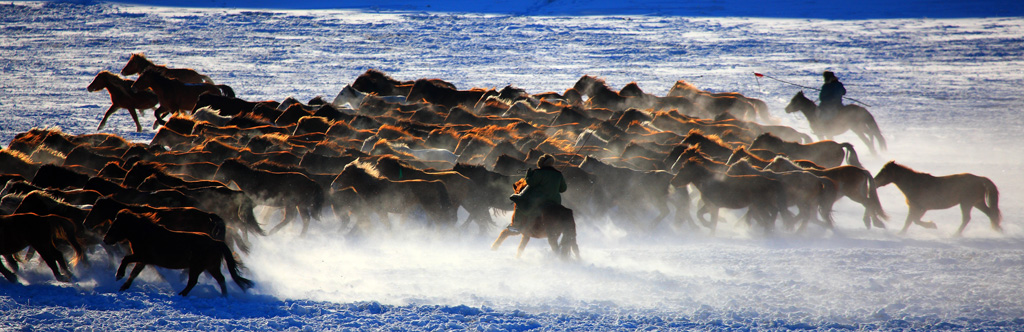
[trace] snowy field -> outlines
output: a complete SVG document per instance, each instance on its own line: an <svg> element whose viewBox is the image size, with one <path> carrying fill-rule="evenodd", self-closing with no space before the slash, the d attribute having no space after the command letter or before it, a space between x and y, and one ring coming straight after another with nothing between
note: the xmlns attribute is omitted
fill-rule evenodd
<svg viewBox="0 0 1024 332"><path fill-rule="evenodd" d="M75 284L56 283L45 265L24 264L21 286L0 281L0 330L78 331L137 330L576 330L1024 330L1024 137L1024 10L1019 2L986 1L975 7L942 4L901 15L899 7L873 11L878 2L802 8L802 1L786 1L759 14L743 1L723 1L724 7L672 8L658 2L623 9L635 1L555 1L545 6L514 5L496 1L459 1L431 7L396 1L343 10L313 10L324 2L313 1L303 9L229 9L231 1L191 1L183 8L97 3L82 4L19 2L0 5L0 146L32 127L58 126L70 134L93 133L110 101L105 92L89 93L85 88L100 70L120 71L131 52L143 52L156 63L195 68L249 100L330 97L371 67L398 79L441 78L462 88L518 86L530 92L565 91L583 74L600 76L617 89L634 80L646 91L662 96L680 78L712 91L734 91L765 100L782 123L809 133L804 116L784 113L783 107L800 88L752 75L756 72L801 85L818 87L822 70L834 70L852 97L869 105L890 145L888 151L873 156L852 133L837 138L855 144L862 162L873 174L889 159L934 175L967 172L989 177L999 186L1004 233L994 232L978 210L961 238L951 236L959 224L959 209L928 212L924 218L938 223L937 231L914 226L906 235L897 235L907 211L902 194L892 185L878 190L890 218L887 230L865 230L859 218L863 208L846 199L836 204L837 233L811 227L807 233L766 237L734 223L721 225L717 236L664 223L655 233L631 233L606 220L578 220L582 262L567 264L556 259L543 241L532 241L522 259L514 259L514 238L494 253L487 248L496 234L438 235L410 229L360 238L342 238L328 221L314 225L311 236L298 237L298 226L254 241L252 253L241 257L257 286L246 294L229 284L229 298L220 297L215 283L206 276L187 299L175 295L184 285L177 272L148 268L129 291L121 293L106 261L77 267ZM123 110L110 118L105 131L143 142L155 132L138 133Z"/></svg>

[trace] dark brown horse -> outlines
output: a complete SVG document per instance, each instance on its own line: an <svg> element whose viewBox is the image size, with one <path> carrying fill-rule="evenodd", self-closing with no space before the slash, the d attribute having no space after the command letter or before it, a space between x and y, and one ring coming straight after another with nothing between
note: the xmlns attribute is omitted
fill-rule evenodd
<svg viewBox="0 0 1024 332"><path fill-rule="evenodd" d="M196 107L201 94L216 94L233 96L233 92L227 93L230 89L225 86L202 83L188 83L167 77L156 71L149 70L143 72L131 87L138 90L151 89L158 96L159 106L154 111L155 120L154 127L164 122L163 117L168 114L180 112L191 113Z"/></svg>
<svg viewBox="0 0 1024 332"><path fill-rule="evenodd" d="M123 278L128 264L136 263L129 277L121 287L121 291L126 291L145 266L149 264L172 269L188 269L189 277L186 287L178 294L186 297L198 281L199 275L205 271L217 281L223 296L227 295L225 279L220 269L222 259L226 264L229 272L236 284L244 291L253 286L253 282L239 275L240 263L234 258L234 254L223 241L216 240L207 234L201 233L171 231L159 225L152 214L139 215L129 211L123 211L118 214L104 238L106 245L128 240L132 252L123 258L115 276L117 280Z"/></svg>
<svg viewBox="0 0 1024 332"><path fill-rule="evenodd" d="M390 229L390 222L387 216L389 212L410 216L417 208L423 209L432 225L439 227L450 227L455 225L457 221L457 206L453 205L445 184L441 181L407 180L394 181L380 175L374 166L359 161L355 161L346 166L342 172L337 176L331 185L332 190L339 191L348 188L352 188L366 204L363 211L355 211L359 214L375 213L380 216L386 227Z"/></svg>
<svg viewBox="0 0 1024 332"><path fill-rule="evenodd" d="M723 113L728 112L736 115L745 120L752 121L757 117L768 123L773 123L778 121L772 118L767 109L767 105L761 100L746 97L741 94L735 92L717 93L711 93L701 90L694 85L679 79L665 96L676 96L689 98L695 104L706 112L709 118L713 118Z"/></svg>
<svg viewBox="0 0 1024 332"><path fill-rule="evenodd" d="M791 100L784 110L788 113L799 111L803 113L808 121L813 132L820 138L830 139L847 131L852 131L867 145L872 154L876 153L875 147L876 143L881 151L887 150L886 142L872 114L863 107L852 104L841 107L835 117L827 121L822 120L819 116L817 105L800 91Z"/></svg>
<svg viewBox="0 0 1024 332"><path fill-rule="evenodd" d="M834 229L834 221L832 217L833 204L838 199L838 191L836 183L830 179L805 172L776 172L757 169L744 158L731 165L725 174L732 175L759 175L779 181L785 188L789 204L796 206L799 211L795 221L800 223L798 231L802 231L810 221L823 222L824 226L830 229ZM786 227L791 229L793 225L787 223ZM815 217L816 213L821 217L820 221Z"/></svg>
<svg viewBox="0 0 1024 332"><path fill-rule="evenodd" d="M579 249L576 239L576 226L572 210L560 205L553 205L544 208L531 229L515 231L509 228L503 229L492 245L490 250L496 250L508 236L521 235L522 239L517 249L516 257L519 258L531 238L547 238L552 250L564 259L570 259L570 253L574 254L576 259L580 259ZM526 185L525 177L514 184L514 193L518 194ZM509 227L518 229L514 223Z"/></svg>
<svg viewBox="0 0 1024 332"><path fill-rule="evenodd" d="M118 109L122 108L128 110L136 125L137 133L142 131L141 125L138 118L137 111L156 107L158 100L157 95L152 91L144 89L140 90L131 88L135 81L128 79L124 79L108 71L104 70L97 74L94 79L86 89L90 92L100 91L107 88L112 104L105 113L97 129L100 130L104 127L109 117Z"/></svg>
<svg viewBox="0 0 1024 332"><path fill-rule="evenodd" d="M768 150L783 154L792 159L806 159L824 167L835 167L841 165L844 159L848 165L863 167L860 163L856 152L852 144L848 143L839 143L834 141L828 140L805 144L795 142L787 141L769 133L765 133L758 136L748 147L749 150L760 149Z"/></svg>
<svg viewBox="0 0 1024 332"><path fill-rule="evenodd" d="M129 75L140 74L148 70L153 70L169 78L173 78L186 83L197 83L214 84L213 80L207 76L199 73L193 69L185 68L171 68L161 65L157 65L146 59L145 55L141 53L132 53L128 62L121 71L121 75Z"/></svg>
<svg viewBox="0 0 1024 332"><path fill-rule="evenodd" d="M961 224L955 235L960 236L971 218L970 214L972 209L976 207L988 216L993 229L1002 232L1001 224L1002 216L998 206L999 192L994 183L988 178L966 173L957 174L937 177L927 173L918 172L890 160L873 178L879 187L894 183L904 193L909 209L907 218L901 234L906 232L912 222L928 228L936 228L933 222L921 221L921 217L929 210L946 209L960 204L962 216Z"/></svg>
<svg viewBox="0 0 1024 332"><path fill-rule="evenodd" d="M325 198L324 190L313 180L301 173L289 172L271 172L254 169L236 159L228 159L221 164L214 176L214 180L225 182L234 182L257 204L283 208L284 215L281 222L270 231L274 233L293 220L297 212L303 220L302 235L307 231L310 219L321 220L320 214Z"/></svg>
<svg viewBox="0 0 1024 332"><path fill-rule="evenodd" d="M785 157L775 157L764 169L778 172L785 172L802 171L829 178L836 182L840 195L837 199L844 196L864 206L863 222L868 230L873 226L880 228L886 228L884 222L888 217L881 205L877 194L875 182L869 171L859 167L847 165L824 169L808 168L803 167Z"/></svg>
<svg viewBox="0 0 1024 332"><path fill-rule="evenodd" d="M69 268L69 264L63 254L57 247L56 241L63 241L71 244L75 252L75 258L69 263L73 265L78 261L84 259L86 253L75 235L76 228L72 220L56 215L41 215L34 213L17 213L8 215L0 215L0 255L10 257L26 248L30 247L40 254L58 281L69 282L73 276ZM11 282L18 282L15 274L0 263L0 272Z"/></svg>
<svg viewBox="0 0 1024 332"><path fill-rule="evenodd" d="M671 182L675 187L682 187L692 183L701 194L701 199L711 213L711 219L709 223L705 224L713 234L717 228L718 212L720 208L738 209L750 208L744 218L749 225L752 218L767 232L773 231L776 218L782 213L784 222L789 219L788 202L784 185L778 181L758 175L728 175L713 172L696 159L692 159L685 162Z"/></svg>

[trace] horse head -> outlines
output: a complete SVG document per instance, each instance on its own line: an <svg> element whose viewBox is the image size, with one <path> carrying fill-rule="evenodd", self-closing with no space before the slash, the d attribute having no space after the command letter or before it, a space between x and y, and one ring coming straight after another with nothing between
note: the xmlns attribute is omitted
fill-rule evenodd
<svg viewBox="0 0 1024 332"><path fill-rule="evenodd" d="M877 187L881 187L889 184L894 182L900 174L909 171L909 169L902 165L897 164L895 161L890 161L885 164L875 176L874 179Z"/></svg>
<svg viewBox="0 0 1024 332"><path fill-rule="evenodd" d="M813 101L812 101L805 96L803 91L800 91L792 97L790 102L785 108L785 113L791 113L799 111L812 111L816 109L816 106Z"/></svg>
<svg viewBox="0 0 1024 332"><path fill-rule="evenodd" d="M145 58L144 53L132 53L128 62L125 66L121 71L121 75L131 75L140 73L147 68L153 64Z"/></svg>
<svg viewBox="0 0 1024 332"><path fill-rule="evenodd" d="M86 91L92 92L99 91L105 88L109 85L109 80L111 75L114 75L110 72L105 70L97 74L92 82L88 86Z"/></svg>

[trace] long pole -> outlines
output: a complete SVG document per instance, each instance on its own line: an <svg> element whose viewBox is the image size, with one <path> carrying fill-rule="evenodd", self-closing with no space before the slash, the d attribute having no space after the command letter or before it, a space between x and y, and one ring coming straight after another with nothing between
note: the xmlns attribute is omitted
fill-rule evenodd
<svg viewBox="0 0 1024 332"><path fill-rule="evenodd" d="M760 73L754 72L755 78L763 77L787 84L803 88L818 91L822 91L818 88L810 87L783 80L767 75ZM861 104L867 107L872 107L865 103L853 98L843 96L842 98Z"/></svg>

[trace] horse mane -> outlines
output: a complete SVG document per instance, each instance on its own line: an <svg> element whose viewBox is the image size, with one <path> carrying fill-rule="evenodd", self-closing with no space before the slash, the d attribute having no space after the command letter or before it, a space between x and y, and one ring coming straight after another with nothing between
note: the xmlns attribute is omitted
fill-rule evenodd
<svg viewBox="0 0 1024 332"><path fill-rule="evenodd" d="M715 134L706 135L702 130L698 129L691 129L685 137L689 137L693 135L699 139L709 141L723 147L728 149L733 150L732 145L724 141L719 135Z"/></svg>
<svg viewBox="0 0 1024 332"><path fill-rule="evenodd" d="M408 137L413 137L415 136L405 129L394 125L384 124L377 130L376 135L384 139L389 139L393 140Z"/></svg>
<svg viewBox="0 0 1024 332"><path fill-rule="evenodd" d="M43 161L62 161L66 159L67 155L59 151L53 149L47 146L40 146L32 152L32 153L28 158L34 163L47 163ZM34 161L39 160L38 162Z"/></svg>
<svg viewBox="0 0 1024 332"><path fill-rule="evenodd" d="M376 166L367 162L361 161L357 159L351 162L344 167L341 173L343 174L347 174L346 178L353 179L361 182L360 184L371 184L378 182L383 179L383 178Z"/></svg>
<svg viewBox="0 0 1024 332"><path fill-rule="evenodd" d="M38 164L32 160L30 156L20 151L8 149L9 148L5 148L0 150L0 156L8 156L8 158L13 158L25 163L30 164ZM0 158L1 160L5 158Z"/></svg>

